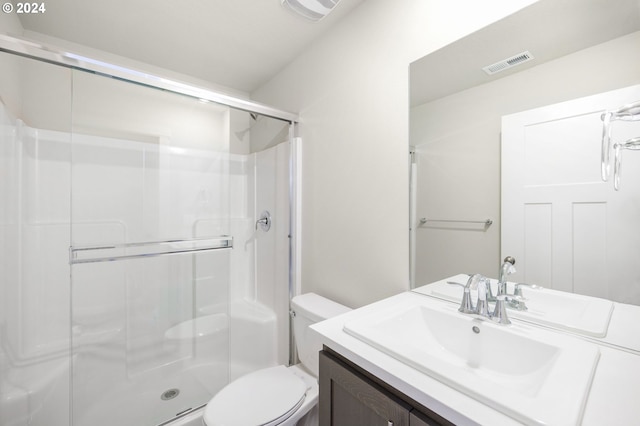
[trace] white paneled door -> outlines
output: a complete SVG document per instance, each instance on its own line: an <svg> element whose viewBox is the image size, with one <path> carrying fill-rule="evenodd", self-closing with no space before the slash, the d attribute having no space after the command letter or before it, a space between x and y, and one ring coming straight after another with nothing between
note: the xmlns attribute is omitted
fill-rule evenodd
<svg viewBox="0 0 640 426"><path fill-rule="evenodd" d="M602 113L640 100L640 85L535 109L502 117L502 213L501 256L512 255L517 259L517 273L509 279L562 290L636 304L640 304L640 190L640 151L624 151L620 191L614 191L612 179L605 183L601 177ZM613 143L640 136L640 121L614 121L612 131Z"/></svg>

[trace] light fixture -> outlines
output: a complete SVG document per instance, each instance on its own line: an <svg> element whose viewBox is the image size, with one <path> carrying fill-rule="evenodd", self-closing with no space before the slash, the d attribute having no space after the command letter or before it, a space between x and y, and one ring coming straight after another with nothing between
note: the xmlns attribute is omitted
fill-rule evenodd
<svg viewBox="0 0 640 426"><path fill-rule="evenodd" d="M340 0L281 0L281 4L286 8L312 21L319 21L331 12L331 11L337 4Z"/></svg>

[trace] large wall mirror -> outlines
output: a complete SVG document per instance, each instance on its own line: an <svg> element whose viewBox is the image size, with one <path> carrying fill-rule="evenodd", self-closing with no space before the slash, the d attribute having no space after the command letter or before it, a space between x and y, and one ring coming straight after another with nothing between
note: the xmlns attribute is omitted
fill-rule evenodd
<svg viewBox="0 0 640 426"><path fill-rule="evenodd" d="M515 255L517 272L509 279L640 305L640 163L640 151L624 151L624 171L619 192L601 178L602 113L640 99L640 2L633 0L540 0L512 15L410 64L411 115L409 148L411 165L410 194L411 285L416 287L461 273L479 273L496 279L504 255ZM613 137L614 143L640 136L640 120L616 124ZM520 209L510 208L514 198L522 205ZM543 198L538 191L557 191ZM562 200L564 204L549 201L553 196ZM563 192L570 186L573 193L569 197Z"/></svg>

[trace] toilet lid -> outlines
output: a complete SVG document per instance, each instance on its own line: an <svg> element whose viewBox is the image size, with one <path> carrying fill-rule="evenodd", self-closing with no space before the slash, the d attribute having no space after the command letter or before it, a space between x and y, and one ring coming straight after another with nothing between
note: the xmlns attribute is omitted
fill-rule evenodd
<svg viewBox="0 0 640 426"><path fill-rule="evenodd" d="M307 387L301 378L295 375L283 365L275 367L263 369L244 376L232 382L215 395L207 405L204 414L204 421L207 426L269 426L278 424L290 416L302 405Z"/></svg>

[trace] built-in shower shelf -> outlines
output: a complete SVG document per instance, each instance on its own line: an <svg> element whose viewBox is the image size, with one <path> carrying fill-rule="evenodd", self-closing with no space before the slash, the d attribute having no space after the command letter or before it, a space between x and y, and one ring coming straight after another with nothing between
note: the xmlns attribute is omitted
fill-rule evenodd
<svg viewBox="0 0 640 426"><path fill-rule="evenodd" d="M224 236L178 240L173 240L150 242L115 244L105 244L105 245L70 247L70 264L77 264L114 261L141 258L169 255L204 252L215 250L233 248L233 236Z"/></svg>

